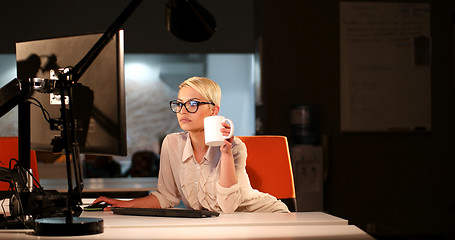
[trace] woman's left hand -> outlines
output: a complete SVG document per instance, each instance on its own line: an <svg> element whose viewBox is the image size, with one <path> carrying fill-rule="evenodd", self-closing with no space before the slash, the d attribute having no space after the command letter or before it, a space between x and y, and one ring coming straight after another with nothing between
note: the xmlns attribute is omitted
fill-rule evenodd
<svg viewBox="0 0 455 240"><path fill-rule="evenodd" d="M233 135L231 138L227 139L226 138L224 142L225 144L221 146L220 145L220 149L222 153L229 153L231 150L232 144L234 137ZM227 136L229 135L231 130L231 126L227 123L226 122L222 122L223 129L222 127L221 130L223 136Z"/></svg>

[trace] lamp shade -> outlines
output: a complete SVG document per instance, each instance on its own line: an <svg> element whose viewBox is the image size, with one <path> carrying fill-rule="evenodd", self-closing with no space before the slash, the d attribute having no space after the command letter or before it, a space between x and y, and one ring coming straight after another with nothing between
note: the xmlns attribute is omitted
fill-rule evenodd
<svg viewBox="0 0 455 240"><path fill-rule="evenodd" d="M194 0L166 0L166 26L168 31L179 39L190 42L199 42L207 40L213 35L216 29L216 22L212 15L201 5Z"/></svg>

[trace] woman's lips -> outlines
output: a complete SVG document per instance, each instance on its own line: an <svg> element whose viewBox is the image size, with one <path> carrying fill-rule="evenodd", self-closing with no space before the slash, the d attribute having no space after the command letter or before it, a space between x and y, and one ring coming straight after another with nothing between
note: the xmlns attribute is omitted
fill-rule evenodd
<svg viewBox="0 0 455 240"><path fill-rule="evenodd" d="M185 123L192 121L191 120L187 118L182 118L181 117L180 122Z"/></svg>

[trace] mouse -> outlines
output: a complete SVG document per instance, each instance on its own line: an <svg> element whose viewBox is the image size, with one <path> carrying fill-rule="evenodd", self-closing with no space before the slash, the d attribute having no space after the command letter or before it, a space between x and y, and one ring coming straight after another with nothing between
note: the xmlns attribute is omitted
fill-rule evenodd
<svg viewBox="0 0 455 240"><path fill-rule="evenodd" d="M111 205L105 202L99 202L85 207L84 206L84 210L89 211L103 211L105 207L107 207Z"/></svg>

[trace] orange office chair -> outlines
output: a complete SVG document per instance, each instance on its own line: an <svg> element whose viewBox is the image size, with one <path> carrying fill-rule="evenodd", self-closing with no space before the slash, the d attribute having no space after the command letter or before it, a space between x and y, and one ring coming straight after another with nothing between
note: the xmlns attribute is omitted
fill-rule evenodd
<svg viewBox="0 0 455 240"><path fill-rule="evenodd" d="M291 212L297 211L295 192L293 174L287 138L283 136L237 136L246 144L247 150L247 155L246 168L250 181L252 187L262 192L268 193L279 199L286 204Z"/></svg>
<svg viewBox="0 0 455 240"><path fill-rule="evenodd" d="M0 137L0 167L9 168L10 160L12 158L18 159L18 137ZM34 177L39 181L39 177L37 164L36 153L35 151L31 151L30 156L30 164L32 171ZM7 191L10 187L9 183L0 181L0 191ZM13 160L10 167L12 167L17 163Z"/></svg>

